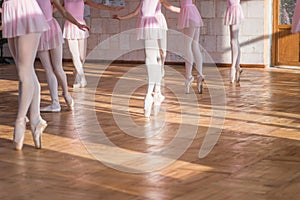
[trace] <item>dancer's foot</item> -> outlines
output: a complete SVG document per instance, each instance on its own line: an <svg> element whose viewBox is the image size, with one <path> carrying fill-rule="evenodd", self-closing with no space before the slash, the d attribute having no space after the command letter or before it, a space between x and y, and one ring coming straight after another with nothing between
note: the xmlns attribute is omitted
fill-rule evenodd
<svg viewBox="0 0 300 200"><path fill-rule="evenodd" d="M31 123L31 127L32 135L35 146L35 148L40 149L41 149L41 140L42 134L45 129L47 126L47 122L40 117L39 118L35 123Z"/></svg>
<svg viewBox="0 0 300 200"><path fill-rule="evenodd" d="M203 75L198 75L197 78L197 87L199 94L202 94L203 90L203 83L205 79L205 76Z"/></svg>
<svg viewBox="0 0 300 200"><path fill-rule="evenodd" d="M162 79L165 75L165 72L164 65L162 65L161 70Z"/></svg>
<svg viewBox="0 0 300 200"><path fill-rule="evenodd" d="M191 85L194 80L194 77L192 76L190 76L190 78L185 80L185 91L188 95L190 93L190 89Z"/></svg>
<svg viewBox="0 0 300 200"><path fill-rule="evenodd" d="M234 83L236 78L236 69L235 68L231 68L230 73L230 83Z"/></svg>
<svg viewBox="0 0 300 200"><path fill-rule="evenodd" d="M164 101L165 97L160 93L156 92L154 95L154 116L158 115L159 111L160 111L161 103Z"/></svg>
<svg viewBox="0 0 300 200"><path fill-rule="evenodd" d="M40 110L42 112L59 112L61 111L61 107L59 102L58 100L54 100L51 105L45 106L46 107L41 107Z"/></svg>
<svg viewBox="0 0 300 200"><path fill-rule="evenodd" d="M85 76L86 75L81 75L83 76L79 76L79 80L78 83L75 79L76 82L74 82L73 87L74 88L85 88L87 86L87 82Z"/></svg>
<svg viewBox="0 0 300 200"><path fill-rule="evenodd" d="M15 149L18 150L22 150L23 146L24 138L25 136L26 124L28 121L28 119L26 118L24 119L20 119L16 120L15 125L13 140L14 146L15 144Z"/></svg>
<svg viewBox="0 0 300 200"><path fill-rule="evenodd" d="M240 82L241 72L242 74L243 70L240 66L237 68L236 77L237 80L236 80L238 84Z"/></svg>
<svg viewBox="0 0 300 200"><path fill-rule="evenodd" d="M64 96L64 99L68 107L69 112L70 111L74 109L74 101L70 94L66 95L62 95Z"/></svg>
<svg viewBox="0 0 300 200"><path fill-rule="evenodd" d="M152 105L154 100L152 96L153 95L147 95L145 99L144 106L144 116L148 118L150 117L151 113Z"/></svg>

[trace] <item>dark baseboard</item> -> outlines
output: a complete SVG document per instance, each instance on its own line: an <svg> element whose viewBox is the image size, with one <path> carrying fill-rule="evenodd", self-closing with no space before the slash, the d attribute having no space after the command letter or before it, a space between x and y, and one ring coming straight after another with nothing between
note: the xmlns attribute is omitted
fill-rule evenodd
<svg viewBox="0 0 300 200"><path fill-rule="evenodd" d="M119 60L115 60L117 61L113 61L112 64L144 64L144 61L135 61ZM240 66L243 68L265 68L267 67L263 64L241 64ZM231 64L225 63L207 64L204 63L204 65L217 65L217 67L231 67ZM112 61L108 61L90 60L86 60L87 63L109 63ZM167 62L164 64L169 65L184 65L184 62ZM63 59L64 62L72 62L72 59Z"/></svg>

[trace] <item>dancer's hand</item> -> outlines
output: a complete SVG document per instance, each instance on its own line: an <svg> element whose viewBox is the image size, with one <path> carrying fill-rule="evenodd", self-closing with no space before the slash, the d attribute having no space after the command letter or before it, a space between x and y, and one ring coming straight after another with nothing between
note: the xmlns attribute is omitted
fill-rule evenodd
<svg viewBox="0 0 300 200"><path fill-rule="evenodd" d="M87 25L83 24L79 24L78 27L80 29L84 31L87 31L85 30L89 31L90 29Z"/></svg>

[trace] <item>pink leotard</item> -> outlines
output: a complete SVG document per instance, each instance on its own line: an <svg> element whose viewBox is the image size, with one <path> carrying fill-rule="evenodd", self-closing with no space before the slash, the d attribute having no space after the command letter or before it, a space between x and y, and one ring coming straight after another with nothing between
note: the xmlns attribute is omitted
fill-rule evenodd
<svg viewBox="0 0 300 200"><path fill-rule="evenodd" d="M82 24L86 24L86 23L83 17L84 15L84 0L64 0L64 4L65 8L78 22ZM72 23L68 21L66 21L64 25L63 36L66 39L83 39L88 37L89 36L89 32L86 30L84 31L80 29L75 25Z"/></svg>
<svg viewBox="0 0 300 200"><path fill-rule="evenodd" d="M49 27L47 22L42 11L36 1L37 0L4 0L2 7L3 7L2 20L2 27L3 25L2 36L5 38L11 38L31 33L40 32L46 31Z"/></svg>
<svg viewBox="0 0 300 200"><path fill-rule="evenodd" d="M181 7L178 19L178 29L181 29L191 27L199 27L203 26L203 22L200 14L197 8L193 3L192 0L181 0Z"/></svg>
<svg viewBox="0 0 300 200"><path fill-rule="evenodd" d="M226 11L224 25L236 25L241 23L244 18L244 16L241 5L240 4L240 0L227 0L227 9Z"/></svg>
<svg viewBox="0 0 300 200"><path fill-rule="evenodd" d="M42 51L47 50L54 49L63 43L62 31L58 23L54 17L53 19L53 7L50 0L36 0L38 3L43 12L50 27L50 29L42 33L40 40L39 46L38 47L38 51Z"/></svg>

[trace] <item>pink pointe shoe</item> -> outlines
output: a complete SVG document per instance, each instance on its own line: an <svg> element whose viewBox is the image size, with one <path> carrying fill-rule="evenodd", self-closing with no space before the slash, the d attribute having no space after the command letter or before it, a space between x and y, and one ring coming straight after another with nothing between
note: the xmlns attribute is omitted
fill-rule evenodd
<svg viewBox="0 0 300 200"><path fill-rule="evenodd" d="M31 127L32 135L36 150L37 149L41 149L41 137L43 132L47 126L47 122L40 117L39 117L38 121L35 123L31 123Z"/></svg>

